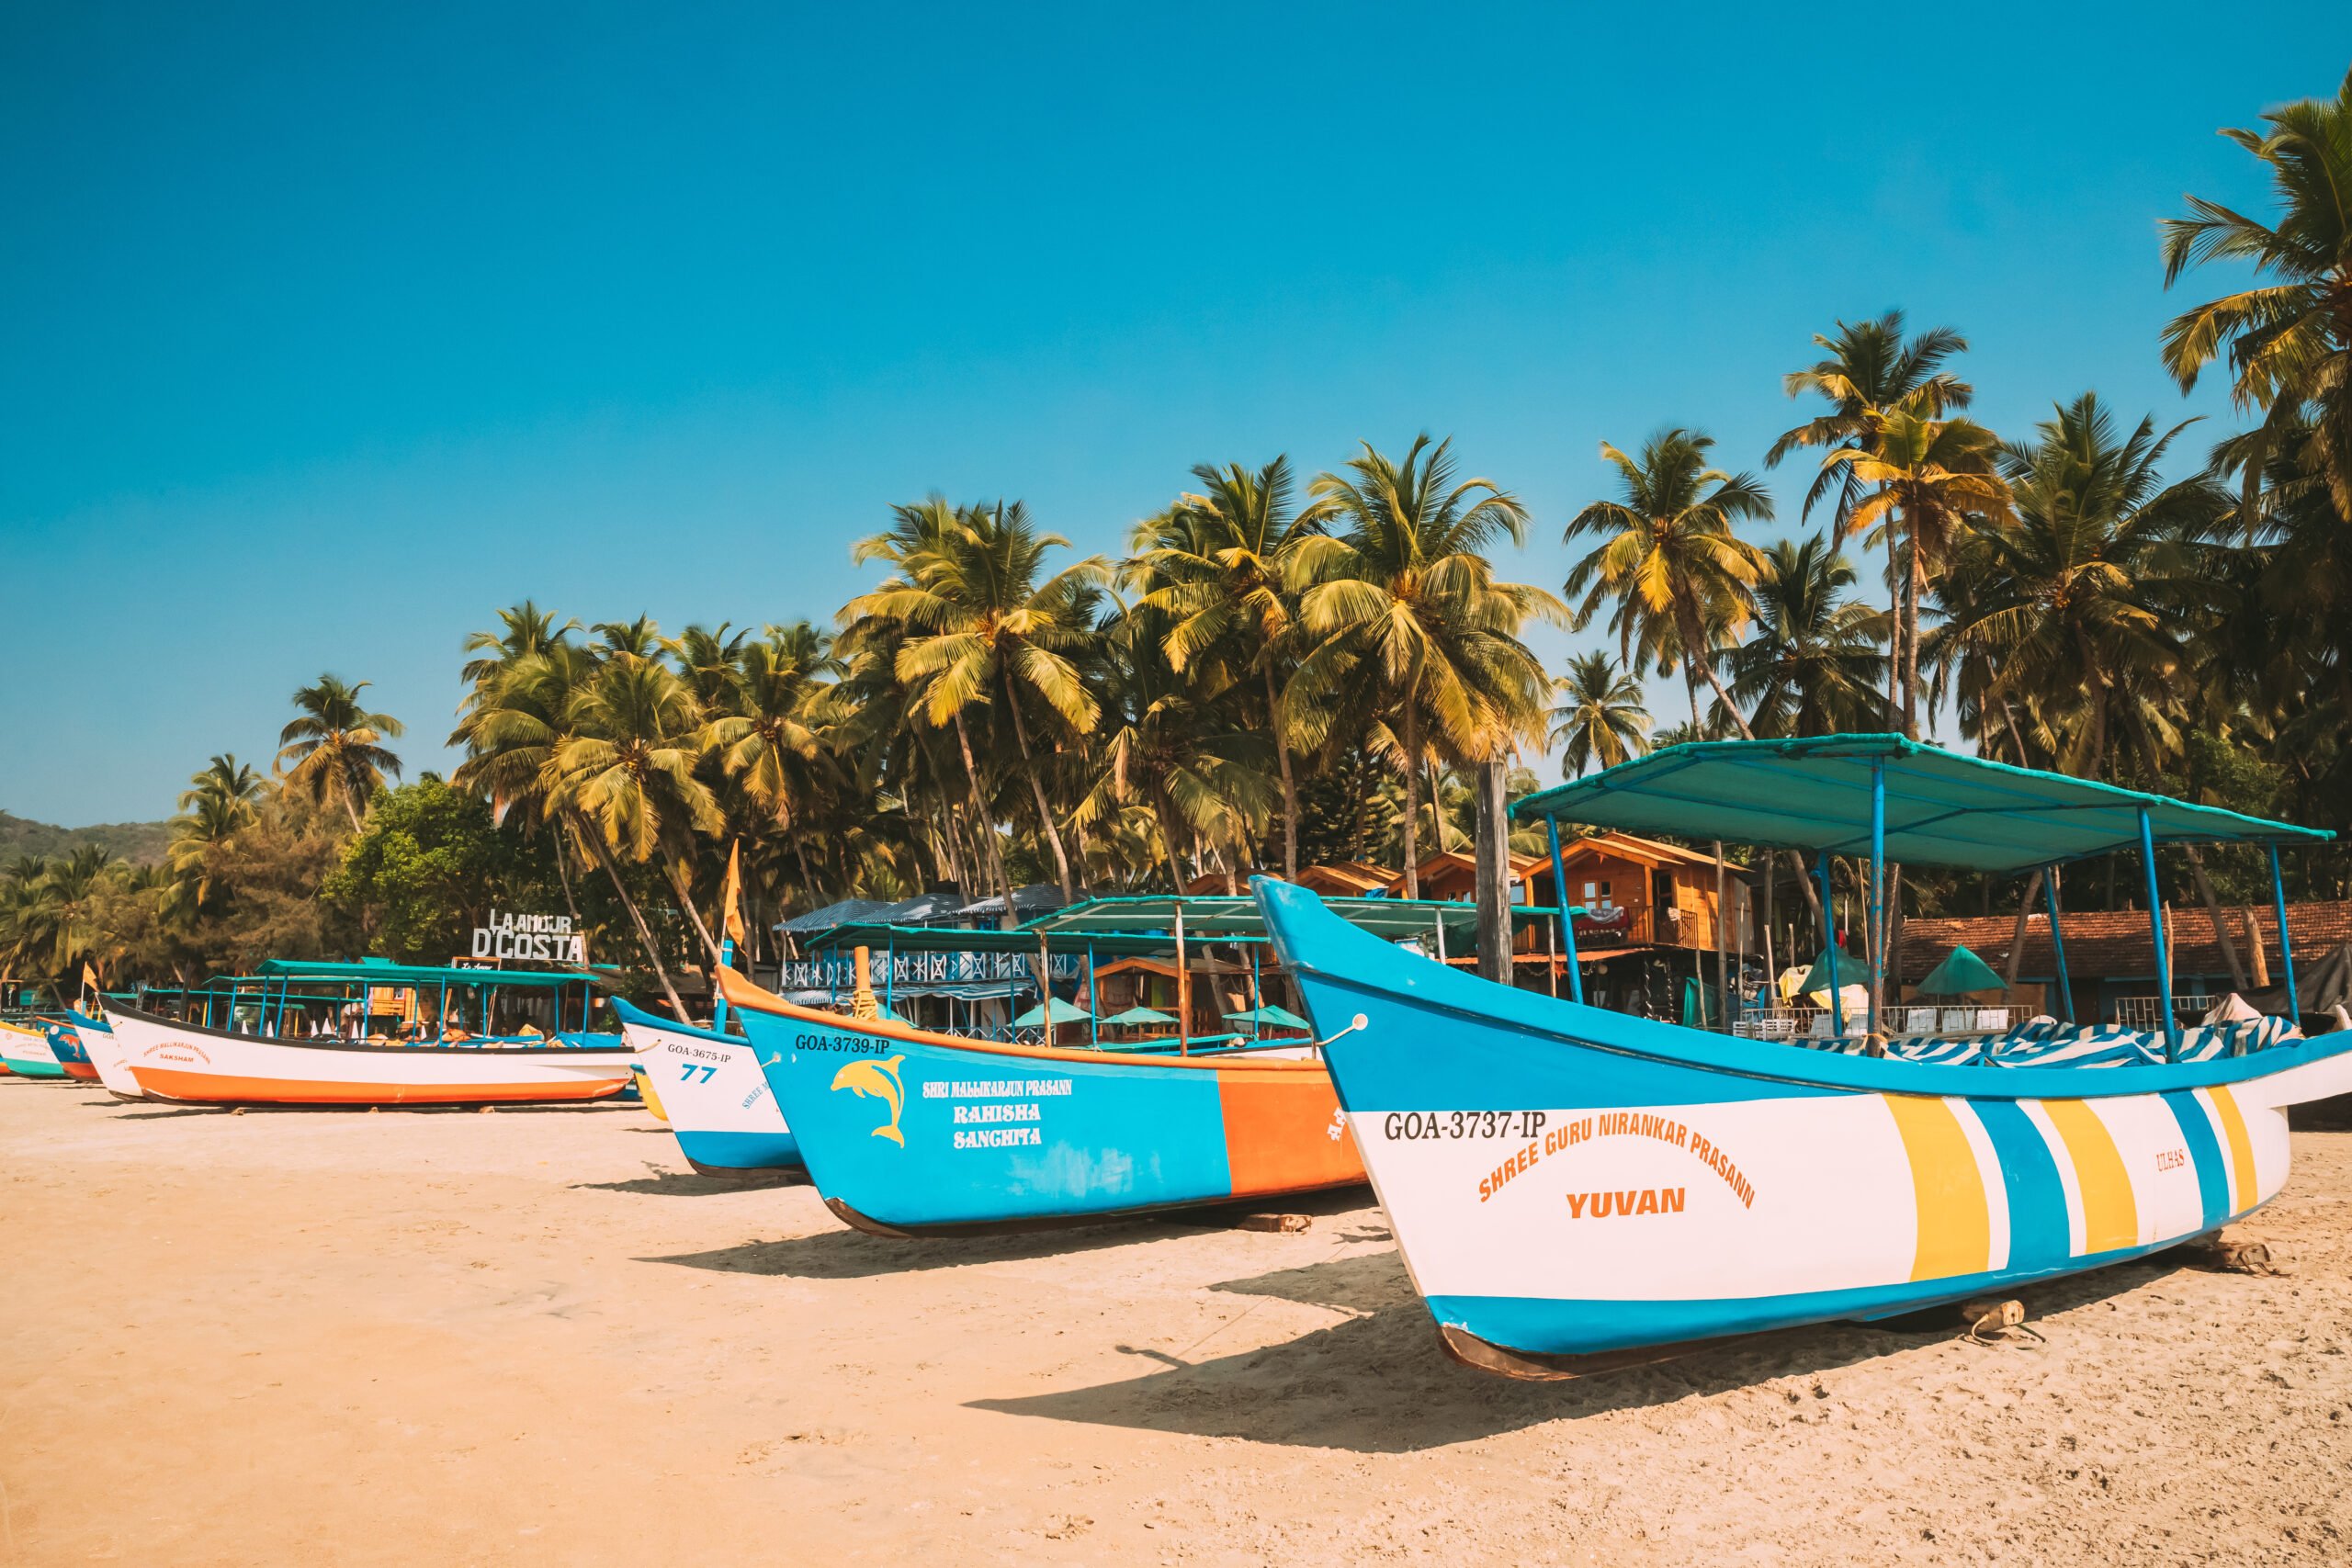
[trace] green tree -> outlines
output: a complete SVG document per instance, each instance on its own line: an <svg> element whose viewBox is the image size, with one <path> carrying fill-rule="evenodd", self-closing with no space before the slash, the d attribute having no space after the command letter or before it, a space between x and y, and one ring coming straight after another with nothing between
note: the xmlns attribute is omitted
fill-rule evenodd
<svg viewBox="0 0 2352 1568"><path fill-rule="evenodd" d="M1765 569L1761 553L1735 532L1741 521L1769 521L1774 513L1770 497L1749 474L1730 474L1707 465L1713 440L1702 433L1676 426L1652 435L1634 457L1604 441L1600 454L1619 470L1620 500L1589 502L1567 525L1566 541L1599 540L1572 569L1564 590L1577 604L1572 625L1580 630L1612 599L1610 628L1617 633L1625 664L1654 663L1661 673L1680 668L1695 727L1702 724L1697 685L1702 677L1744 735L1748 728L1714 673L1716 649L1735 639L1752 615L1751 591Z"/></svg>
<svg viewBox="0 0 2352 1568"><path fill-rule="evenodd" d="M1047 798L1023 708L1026 697L1076 736L1093 728L1100 705L1083 679L1080 663L1094 647L1093 613L1109 565L1093 556L1046 576L1046 557L1069 541L1035 527L1022 502L998 502L956 510L943 519L916 508L902 508L901 526L915 529L910 544L895 532L864 542L859 556L893 559L900 575L844 608L844 620L872 616L905 628L895 656L895 676L915 695L917 711L933 728L955 728L978 800L986 798L963 715L976 705L1001 704L1012 727L1022 765L1065 899L1078 896L1069 856Z"/></svg>
<svg viewBox="0 0 2352 1568"><path fill-rule="evenodd" d="M2220 132L2264 164L2278 209L2277 221L2267 224L2203 197L2188 197L2189 215L2163 223L2166 288L2173 286L2188 268L2212 261L2248 263L2264 284L2201 304L2174 319L2163 332L2163 361L2185 390L2193 387L2206 365L2227 354L2235 406L2264 416L2244 461L2246 513L2252 517L2269 448L2286 452L2302 474L2324 485L2339 515L2352 519L2352 72L2347 72L2333 98L2302 99L2263 115L2267 130L2226 129Z"/></svg>
<svg viewBox="0 0 2352 1568"><path fill-rule="evenodd" d="M322 886L322 896L344 907L374 930L379 952L405 962L441 963L462 952L469 931L486 922L492 906L511 901L517 858L514 840L499 831L488 804L427 773L417 782L380 795L362 830L344 845L339 865Z"/></svg>
<svg viewBox="0 0 2352 1568"><path fill-rule="evenodd" d="M1764 550L1763 570L1753 590L1757 619L1753 635L1724 655L1730 703L1748 716L1749 728L1758 736L1804 736L1882 729L1885 722L1883 686L1887 660L1883 647L1890 617L1852 597L1858 576L1851 562L1817 533L1802 541L1780 540Z"/></svg>
<svg viewBox="0 0 2352 1568"><path fill-rule="evenodd" d="M1509 753L1517 739L1539 733L1549 682L1520 636L1530 617L1566 618L1558 601L1538 587L1498 580L1485 552L1502 541L1522 544L1526 514L1518 500L1484 477L1456 481L1449 440L1434 444L1423 434L1397 461L1364 444L1345 474L1318 475L1299 522L1309 532L1293 545L1286 577L1300 596L1300 623L1313 644L1292 679L1290 693L1311 707L1309 743L1320 742L1350 683L1365 682L1386 726L1405 794L1404 872L1408 897L1419 897L1418 822L1421 769L1442 753L1456 761L1483 761Z"/></svg>
<svg viewBox="0 0 2352 1568"><path fill-rule="evenodd" d="M359 695L371 682L346 683L332 674L322 674L315 683L297 690L292 700L300 715L281 730L279 763L291 763L285 784L318 803L334 797L344 805L355 831L359 828L362 807L382 785L384 774L400 775L401 760L379 742L402 736L402 724L389 715L365 710Z"/></svg>
<svg viewBox="0 0 2352 1568"><path fill-rule="evenodd" d="M1254 671L1262 685L1267 729L1275 755L1282 790L1284 876L1295 880L1298 868L1298 791L1287 734L1282 688L1296 638L1297 606L1285 578L1287 561L1306 532L1292 509L1292 479L1285 456L1253 470L1238 463L1193 469L1203 489L1184 495L1170 512L1139 526L1131 547L1130 577L1146 590L1146 603L1174 616L1166 645L1168 664L1179 674L1214 661L1228 660L1243 671Z"/></svg>
<svg viewBox="0 0 2352 1568"><path fill-rule="evenodd" d="M1557 723L1550 738L1553 745L1563 748L1563 777L1581 776L1597 761L1603 770L1647 751L1652 723L1638 680L1607 653L1598 650L1572 657L1557 694L1566 700L1551 711Z"/></svg>

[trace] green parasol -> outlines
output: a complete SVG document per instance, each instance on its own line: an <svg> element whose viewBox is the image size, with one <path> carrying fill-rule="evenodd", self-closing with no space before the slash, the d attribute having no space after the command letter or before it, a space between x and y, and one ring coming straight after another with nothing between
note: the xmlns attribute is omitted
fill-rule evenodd
<svg viewBox="0 0 2352 1568"><path fill-rule="evenodd" d="M1032 1008L1012 1020L1015 1027L1035 1027L1044 1025L1048 1020L1057 1024L1085 1020L1092 1016L1088 1010L1058 998L1052 998L1049 1001Z"/></svg>
<svg viewBox="0 0 2352 1568"><path fill-rule="evenodd" d="M1126 1027L1173 1024L1177 1021L1173 1016L1145 1006L1136 1006L1101 1020L1105 1025Z"/></svg>
<svg viewBox="0 0 2352 1568"><path fill-rule="evenodd" d="M1977 955L1963 945L1955 947L1918 985L1917 991L1922 996L1956 996L1981 991L2007 989L2006 982Z"/></svg>
<svg viewBox="0 0 2352 1568"><path fill-rule="evenodd" d="M1223 1015L1228 1021L1242 1023L1254 1023L1274 1027L1311 1030L1312 1026L1308 1021L1277 1005L1265 1004L1244 1011L1227 1013Z"/></svg>

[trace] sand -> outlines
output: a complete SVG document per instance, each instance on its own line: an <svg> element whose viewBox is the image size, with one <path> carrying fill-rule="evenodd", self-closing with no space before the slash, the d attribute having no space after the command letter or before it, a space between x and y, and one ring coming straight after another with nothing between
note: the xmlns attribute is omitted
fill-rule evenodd
<svg viewBox="0 0 2352 1568"><path fill-rule="evenodd" d="M2352 1559L2352 1130L2300 1130L2287 1193L2244 1228L2290 1259L2281 1278L2200 1271L2171 1255L2027 1294L2043 1344L1983 1348L1938 1331L1834 1328L1567 1385L1512 1385L1444 1360L1377 1211L1363 1194L1322 1202L1298 1235L1161 1221L969 1243L888 1243L841 1229L806 1187L735 1190L690 1174L667 1133L640 1110L244 1113L114 1104L85 1086L0 1082L0 1561L10 1564L1114 1562L2317 1562Z"/></svg>

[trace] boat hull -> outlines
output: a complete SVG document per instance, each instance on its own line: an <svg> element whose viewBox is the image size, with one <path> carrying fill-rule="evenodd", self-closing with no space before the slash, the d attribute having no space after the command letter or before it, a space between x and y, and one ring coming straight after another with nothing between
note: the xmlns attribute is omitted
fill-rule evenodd
<svg viewBox="0 0 2352 1568"><path fill-rule="evenodd" d="M136 1101L149 1098L138 1085L108 1026L101 1020L95 1020L74 1011L69 1023L56 1026L72 1032L84 1049L97 1079L116 1099Z"/></svg>
<svg viewBox="0 0 2352 1568"><path fill-rule="evenodd" d="M150 1098L191 1103L363 1107L550 1103L599 1100L616 1096L628 1084L630 1055L614 1036L581 1036L594 1044L550 1047L418 1047L267 1039L205 1029L110 1005L107 1017L130 1074Z"/></svg>
<svg viewBox="0 0 2352 1568"><path fill-rule="evenodd" d="M11 1075L30 1079L62 1079L69 1077L46 1032L10 1022L0 1022L0 1063L5 1063Z"/></svg>
<svg viewBox="0 0 2352 1568"><path fill-rule="evenodd" d="M748 1039L680 1025L616 1000L625 1040L636 1053L636 1063L686 1159L697 1171L713 1176L745 1177L806 1173L805 1161Z"/></svg>
<svg viewBox="0 0 2352 1568"><path fill-rule="evenodd" d="M1286 886L1266 885L1260 898L1320 1030L1339 1092L1414 1281L1447 1336L1535 1358L1597 1358L1836 1320L1883 1317L2106 1266L2210 1233L2275 1197L2289 1173L2286 1104L2352 1089L2352 1055L2319 1041L2221 1062L2140 1069L1952 1067L1841 1057L1761 1042L1736 1042L1487 984L1364 938Z"/></svg>
<svg viewBox="0 0 2352 1568"><path fill-rule="evenodd" d="M1329 1076L1317 1061L1157 1057L963 1041L890 1022L856 1021L796 1007L722 971L729 1002L737 1008L820 1194L843 1222L882 1235L954 1235L1041 1228L1149 1212L1274 1197L1361 1183L1364 1171L1340 1117Z"/></svg>

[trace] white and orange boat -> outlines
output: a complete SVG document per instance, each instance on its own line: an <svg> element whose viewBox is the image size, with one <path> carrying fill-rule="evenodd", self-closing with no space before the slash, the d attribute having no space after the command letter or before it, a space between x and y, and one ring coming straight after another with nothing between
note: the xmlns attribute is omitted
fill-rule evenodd
<svg viewBox="0 0 2352 1568"><path fill-rule="evenodd" d="M579 971L542 972L394 964L272 961L253 976L227 977L176 996L178 1017L108 999L105 1011L120 1060L142 1094L154 1100L226 1105L415 1106L591 1101L616 1097L629 1088L632 1055L616 1032L594 1030L599 981Z"/></svg>

